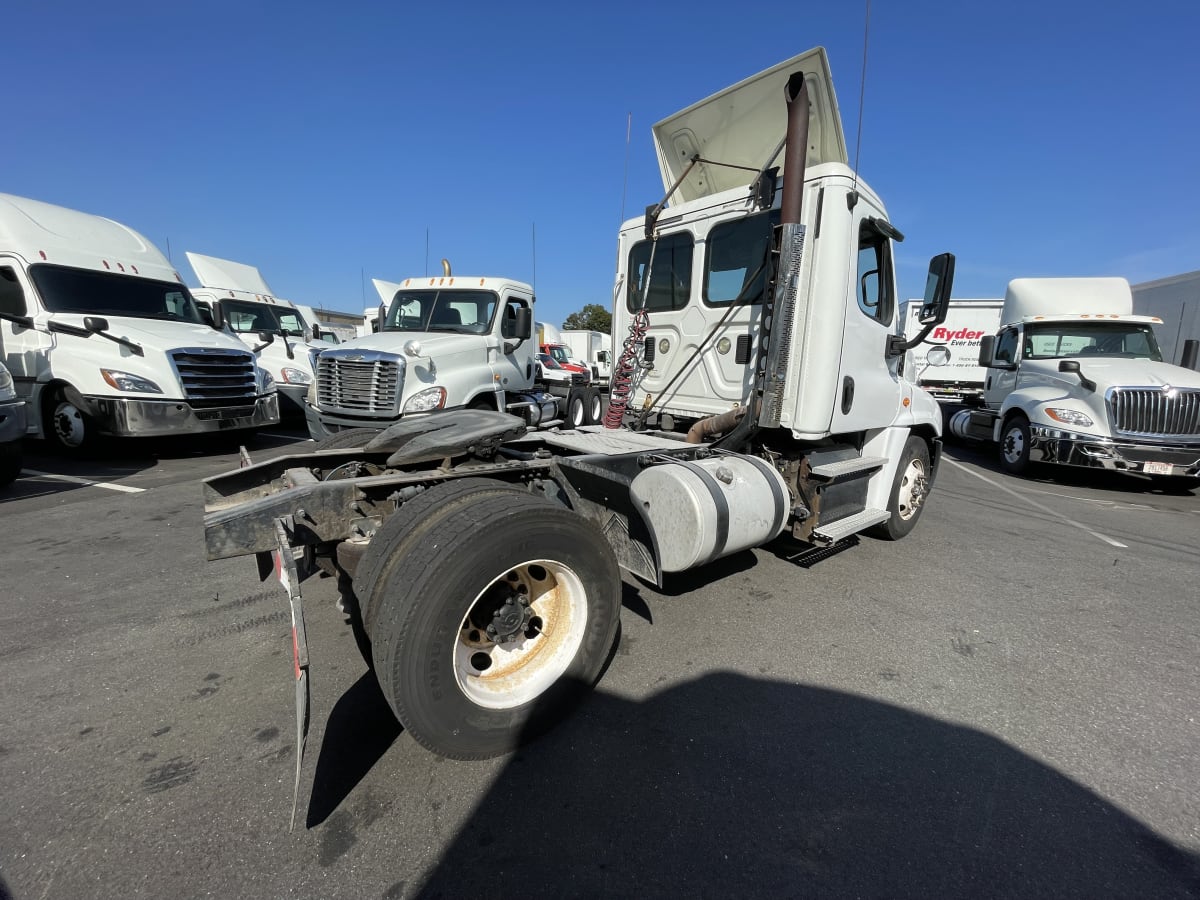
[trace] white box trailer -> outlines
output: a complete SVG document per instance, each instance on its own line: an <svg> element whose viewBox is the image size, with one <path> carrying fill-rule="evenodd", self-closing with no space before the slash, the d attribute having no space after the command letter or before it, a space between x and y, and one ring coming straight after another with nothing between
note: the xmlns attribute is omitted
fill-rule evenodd
<svg viewBox="0 0 1200 900"><path fill-rule="evenodd" d="M27 402L28 435L45 438L65 452L83 452L98 435L137 436L244 430L279 422L278 399L272 377L257 365L254 355L234 336L205 322L192 295L167 258L142 235L113 220L25 198L0 193L0 349L19 396Z"/></svg>
<svg viewBox="0 0 1200 900"><path fill-rule="evenodd" d="M1162 323L1154 327L1164 361L1179 365L1189 365L1184 356L1188 341L1200 341L1200 270L1132 286L1134 313L1160 318Z"/></svg>
<svg viewBox="0 0 1200 900"><path fill-rule="evenodd" d="M612 362L612 340L609 334L593 330L562 330L560 334L561 340L569 348L572 358L578 359L591 370L593 379L602 385L606 385L610 382Z"/></svg>
<svg viewBox="0 0 1200 900"><path fill-rule="evenodd" d="M987 369L979 364L979 351L982 339L998 331L1003 305L1003 299L982 300L951 300L945 322L935 327L914 350L914 375L918 384L940 401L976 403L983 398ZM921 328L918 320L922 300L908 300L903 320L905 334L917 334ZM935 347L944 347L949 353L948 361L941 365L931 364L926 360L927 353Z"/></svg>

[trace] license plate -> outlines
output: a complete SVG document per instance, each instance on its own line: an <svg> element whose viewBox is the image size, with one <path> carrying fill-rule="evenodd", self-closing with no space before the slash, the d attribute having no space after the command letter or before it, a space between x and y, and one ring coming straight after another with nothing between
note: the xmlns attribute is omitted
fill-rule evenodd
<svg viewBox="0 0 1200 900"><path fill-rule="evenodd" d="M1143 472L1148 475L1171 475L1173 472L1173 464L1161 462L1148 461L1144 463Z"/></svg>

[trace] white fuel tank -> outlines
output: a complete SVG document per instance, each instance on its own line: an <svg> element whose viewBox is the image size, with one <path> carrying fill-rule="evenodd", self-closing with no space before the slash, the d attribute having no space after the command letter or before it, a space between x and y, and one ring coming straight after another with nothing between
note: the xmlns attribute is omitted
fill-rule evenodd
<svg viewBox="0 0 1200 900"><path fill-rule="evenodd" d="M780 473L766 461L744 455L724 454L696 461L671 460L657 463L639 473L631 482L631 496L642 511L657 544L661 567L664 572L682 571L764 543L779 535L787 522L791 504L789 491Z"/></svg>

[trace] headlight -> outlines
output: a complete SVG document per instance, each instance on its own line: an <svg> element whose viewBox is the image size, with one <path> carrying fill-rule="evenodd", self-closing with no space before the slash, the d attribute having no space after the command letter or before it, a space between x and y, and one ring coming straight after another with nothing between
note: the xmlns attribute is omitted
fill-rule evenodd
<svg viewBox="0 0 1200 900"><path fill-rule="evenodd" d="M283 367L280 372L282 382L290 384L305 385L312 383L312 375L309 373L294 367Z"/></svg>
<svg viewBox="0 0 1200 900"><path fill-rule="evenodd" d="M258 375L259 393L263 394L275 392L275 382L270 372L260 367L257 369Z"/></svg>
<svg viewBox="0 0 1200 900"><path fill-rule="evenodd" d="M411 397L405 404L403 408L403 413L410 413L430 411L442 408L445 404L446 392L444 388L434 387L419 392Z"/></svg>
<svg viewBox="0 0 1200 900"><path fill-rule="evenodd" d="M0 400L11 400L16 398L14 381L10 372L0 363Z"/></svg>
<svg viewBox="0 0 1200 900"><path fill-rule="evenodd" d="M1075 410L1063 408L1046 408L1046 412L1048 416L1056 421L1066 424L1082 427L1092 427L1094 423L1092 419L1085 414Z"/></svg>
<svg viewBox="0 0 1200 900"><path fill-rule="evenodd" d="M154 382L142 377L121 371L101 368L100 372L105 382L117 390L125 392L162 393L161 388Z"/></svg>

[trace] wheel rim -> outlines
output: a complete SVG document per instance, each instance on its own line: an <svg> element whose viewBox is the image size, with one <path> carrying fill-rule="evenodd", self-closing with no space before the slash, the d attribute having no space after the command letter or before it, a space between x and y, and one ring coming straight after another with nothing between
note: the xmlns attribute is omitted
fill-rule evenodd
<svg viewBox="0 0 1200 900"><path fill-rule="evenodd" d="M897 511L902 520L908 521L917 515L928 492L928 480L924 463L920 458L914 458L909 462L902 475L897 500Z"/></svg>
<svg viewBox="0 0 1200 900"><path fill-rule="evenodd" d="M1023 455L1025 443L1023 434L1021 428L1017 427L1013 427L1006 433L1004 443L1003 452L1005 460L1011 464L1019 462Z"/></svg>
<svg viewBox="0 0 1200 900"><path fill-rule="evenodd" d="M53 426L56 437L63 445L74 448L78 448L83 444L85 437L85 425L82 412L74 405L67 401L61 401L56 405L53 417Z"/></svg>
<svg viewBox="0 0 1200 900"><path fill-rule="evenodd" d="M454 645L454 673L459 688L474 704L491 709L513 708L532 701L550 687L569 667L584 639L587 616L587 597L581 580L571 568L550 560L535 560L511 568L492 580L473 602L463 620Z"/></svg>
<svg viewBox="0 0 1200 900"><path fill-rule="evenodd" d="M579 398L575 398L571 403L570 408L570 414L571 424L577 427L583 423L584 415L584 405L583 400Z"/></svg>
<svg viewBox="0 0 1200 900"><path fill-rule="evenodd" d="M602 406L601 400L598 394L591 398L590 409L591 419L598 422L601 416Z"/></svg>

